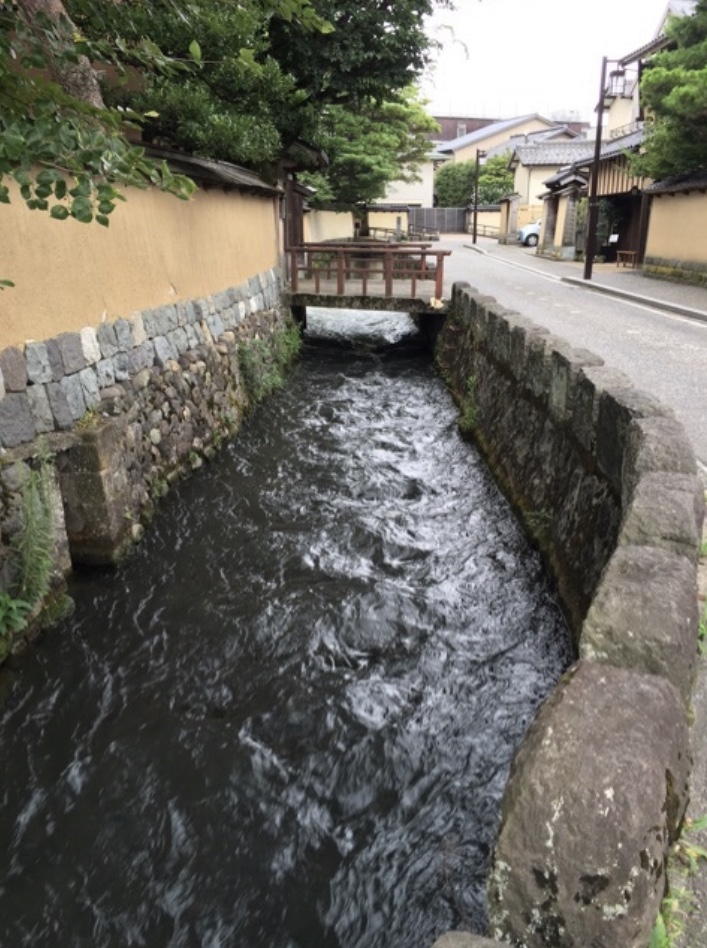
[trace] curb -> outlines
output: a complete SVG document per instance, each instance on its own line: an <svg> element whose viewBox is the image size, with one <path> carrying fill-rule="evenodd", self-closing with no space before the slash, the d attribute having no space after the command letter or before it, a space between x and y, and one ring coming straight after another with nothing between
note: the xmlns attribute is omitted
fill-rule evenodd
<svg viewBox="0 0 707 948"><path fill-rule="evenodd" d="M557 277L562 282L597 292L618 297L626 300L670 312L703 322L707 322L707 312L647 296L636 294L629 291L618 289L605 284L597 283L574 277Z"/></svg>
<svg viewBox="0 0 707 948"><path fill-rule="evenodd" d="M541 275L546 278L553 279L574 286L623 299L627 301L668 312L698 321L707 323L707 312L671 302L619 289L609 285L585 280L581 278L557 275L533 266L503 259L476 245L470 244L463 244L464 248L511 266Z"/></svg>

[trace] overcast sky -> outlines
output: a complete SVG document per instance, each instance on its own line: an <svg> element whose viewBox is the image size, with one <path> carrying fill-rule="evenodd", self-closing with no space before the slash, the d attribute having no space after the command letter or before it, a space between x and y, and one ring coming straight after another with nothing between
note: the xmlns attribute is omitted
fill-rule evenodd
<svg viewBox="0 0 707 948"><path fill-rule="evenodd" d="M551 119L557 112L577 112L580 119L594 121L593 109L598 99L602 56L618 58L654 39L668 0L591 0L582 4L574 0L456 0L457 11L439 11L430 23L430 31L443 45L434 74L421 85L424 96L430 100L429 111L436 115L506 118L536 112Z"/></svg>

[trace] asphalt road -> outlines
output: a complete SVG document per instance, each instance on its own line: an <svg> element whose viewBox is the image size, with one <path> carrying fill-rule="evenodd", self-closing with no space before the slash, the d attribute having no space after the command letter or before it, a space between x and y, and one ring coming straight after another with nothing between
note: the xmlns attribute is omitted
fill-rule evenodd
<svg viewBox="0 0 707 948"><path fill-rule="evenodd" d="M445 262L445 285L450 293L452 282L465 281L485 295L493 296L503 305L528 317L576 347L588 349L603 358L606 364L623 371L637 387L651 394L672 409L687 431L705 475L707 471L707 323L663 311L644 304L626 301L562 282L562 274L578 275L566 264L539 259L528 249L518 246L500 246L494 241L480 241L476 250L464 245L470 243L469 236L442 238L439 249L452 249L453 253Z"/></svg>

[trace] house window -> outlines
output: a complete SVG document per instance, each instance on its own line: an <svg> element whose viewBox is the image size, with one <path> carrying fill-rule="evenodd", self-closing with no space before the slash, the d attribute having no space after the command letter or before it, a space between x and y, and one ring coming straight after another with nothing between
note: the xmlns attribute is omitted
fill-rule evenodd
<svg viewBox="0 0 707 948"><path fill-rule="evenodd" d="M456 137L461 137L467 133L467 124L464 122L457 122L457 128Z"/></svg>

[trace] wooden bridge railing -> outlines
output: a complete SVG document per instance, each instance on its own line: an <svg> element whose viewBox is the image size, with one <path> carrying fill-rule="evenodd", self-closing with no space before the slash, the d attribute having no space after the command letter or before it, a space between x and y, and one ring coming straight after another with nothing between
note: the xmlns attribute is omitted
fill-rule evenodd
<svg viewBox="0 0 707 948"><path fill-rule="evenodd" d="M310 243L286 249L291 292L313 292L318 295L382 295L386 297L401 296L416 298L419 283L434 281L434 298L441 299L443 294L444 258L452 253L448 250L432 250L429 243L407 241L399 243L369 242L342 242ZM400 283L407 283L406 292L400 290Z"/></svg>

